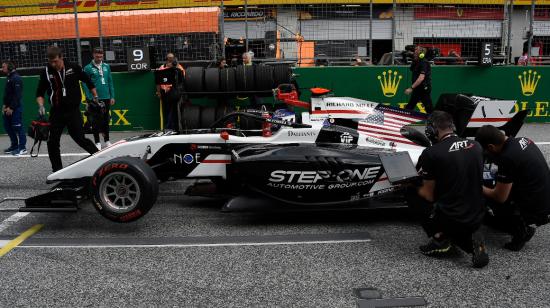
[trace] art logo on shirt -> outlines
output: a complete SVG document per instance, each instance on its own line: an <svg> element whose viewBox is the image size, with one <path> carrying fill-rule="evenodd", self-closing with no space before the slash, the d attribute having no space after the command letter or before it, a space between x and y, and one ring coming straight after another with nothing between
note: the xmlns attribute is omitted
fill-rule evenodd
<svg viewBox="0 0 550 308"><path fill-rule="evenodd" d="M520 147L521 145L522 150L525 150L528 146L528 145L532 143L532 141L526 138L521 138L519 141Z"/></svg>
<svg viewBox="0 0 550 308"><path fill-rule="evenodd" d="M469 149L473 147L474 145L473 143L469 145L467 140L464 141L457 141L453 143L449 149L449 152L453 152L456 151Z"/></svg>

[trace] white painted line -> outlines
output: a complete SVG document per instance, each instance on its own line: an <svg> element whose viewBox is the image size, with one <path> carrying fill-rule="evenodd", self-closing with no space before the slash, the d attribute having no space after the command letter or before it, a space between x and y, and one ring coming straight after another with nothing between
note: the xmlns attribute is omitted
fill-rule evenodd
<svg viewBox="0 0 550 308"><path fill-rule="evenodd" d="M535 142L535 144L540 145L550 145L550 142Z"/></svg>
<svg viewBox="0 0 550 308"><path fill-rule="evenodd" d="M10 242L12 240L0 240L0 248L4 247L4 246Z"/></svg>
<svg viewBox="0 0 550 308"><path fill-rule="evenodd" d="M9 227L14 224L21 219L29 214L31 212L17 212L0 223L0 232L4 231L5 230Z"/></svg>
<svg viewBox="0 0 550 308"><path fill-rule="evenodd" d="M355 243L371 242L371 239L363 239L361 240L349 240L305 241L274 242L259 242L239 243L235 243L197 244L182 244L140 245L31 245L25 245L19 246L16 248L188 248L211 247L225 247L248 246L265 246L288 245L295 245L328 244Z"/></svg>
<svg viewBox="0 0 550 308"><path fill-rule="evenodd" d="M60 155L63 157L77 157L88 156L91 154L87 153L64 153ZM31 158L30 154L23 155L19 156L9 155L0 155L0 158ZM38 157L48 157L48 154L38 154Z"/></svg>

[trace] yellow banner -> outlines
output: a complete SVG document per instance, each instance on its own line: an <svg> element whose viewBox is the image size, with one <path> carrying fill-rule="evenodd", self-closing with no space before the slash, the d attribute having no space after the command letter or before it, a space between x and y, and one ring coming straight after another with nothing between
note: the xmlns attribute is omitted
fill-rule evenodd
<svg viewBox="0 0 550 308"><path fill-rule="evenodd" d="M0 2L0 16L13 16L47 14L52 14L73 13L73 0L5 0ZM180 7L190 7L221 6L221 0L101 0L101 11L108 11L142 9L154 9ZM248 0L248 5L252 6L259 5L289 5L312 4L339 4L346 5L369 4L369 0ZM507 1L504 0L397 0L397 4L468 4L491 5L501 5ZM78 12L92 12L97 10L96 4L96 0L78 0L77 3ZM245 1L243 0L224 0L224 6L243 6ZM531 5L531 0L514 0L514 5ZM393 0L372 0L376 4L392 4ZM536 5L550 5L550 0L536 0Z"/></svg>

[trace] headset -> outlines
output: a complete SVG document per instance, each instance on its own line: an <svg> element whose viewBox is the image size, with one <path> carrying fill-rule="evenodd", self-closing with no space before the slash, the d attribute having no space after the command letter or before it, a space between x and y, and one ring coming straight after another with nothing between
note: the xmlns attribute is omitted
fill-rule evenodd
<svg viewBox="0 0 550 308"><path fill-rule="evenodd" d="M424 59L425 57L425 51L423 50L427 50L423 47L420 47L422 51L418 54L420 55L418 55L419 59Z"/></svg>
<svg viewBox="0 0 550 308"><path fill-rule="evenodd" d="M15 64L11 61L4 61L3 63L7 64L8 71L10 72L16 69Z"/></svg>
<svg viewBox="0 0 550 308"><path fill-rule="evenodd" d="M438 142L439 131L437 127L434 124L433 118L433 114L428 117L425 130L425 134L428 139L434 144ZM454 124L455 123L452 123L451 128L454 134L455 131L456 133L456 128Z"/></svg>

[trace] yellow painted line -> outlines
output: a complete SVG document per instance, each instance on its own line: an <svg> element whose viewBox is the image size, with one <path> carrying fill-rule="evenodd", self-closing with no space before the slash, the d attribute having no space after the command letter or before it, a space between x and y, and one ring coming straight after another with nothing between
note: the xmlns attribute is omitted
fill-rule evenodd
<svg viewBox="0 0 550 308"><path fill-rule="evenodd" d="M4 256L6 254L14 248L16 247L24 241L39 231L44 225L42 224L37 224L32 227L24 232L1 248L0 251L0 257Z"/></svg>

